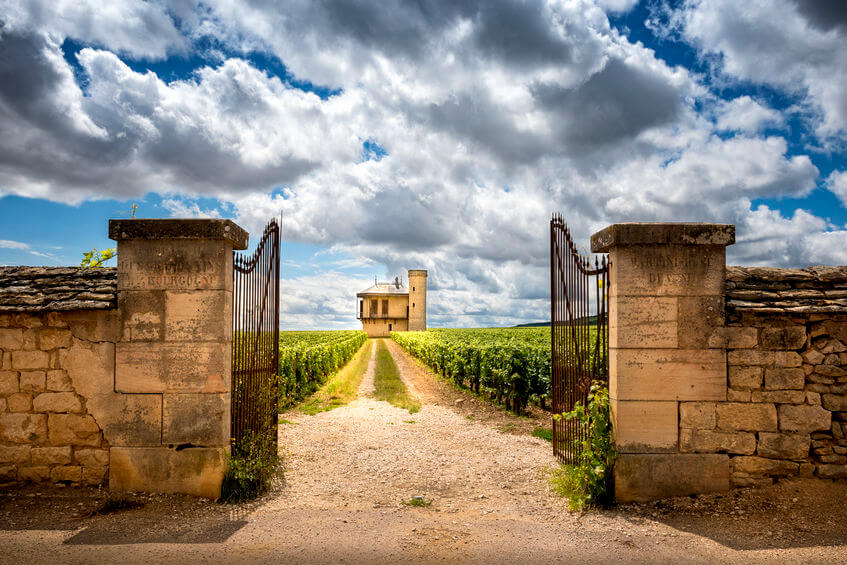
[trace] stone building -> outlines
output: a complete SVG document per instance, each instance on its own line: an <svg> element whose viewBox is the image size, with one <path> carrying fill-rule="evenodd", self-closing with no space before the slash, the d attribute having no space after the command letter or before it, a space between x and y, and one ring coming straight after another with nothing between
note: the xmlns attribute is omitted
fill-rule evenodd
<svg viewBox="0 0 847 565"><path fill-rule="evenodd" d="M357 294L357 319L362 320L362 327L369 337L384 337L389 335L391 331L426 331L426 292L427 270L408 270L409 287L404 286L396 276L394 282L378 282Z"/></svg>

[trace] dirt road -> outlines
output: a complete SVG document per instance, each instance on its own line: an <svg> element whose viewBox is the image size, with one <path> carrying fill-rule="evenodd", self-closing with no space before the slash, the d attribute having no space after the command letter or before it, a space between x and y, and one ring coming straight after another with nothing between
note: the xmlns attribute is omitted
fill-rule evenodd
<svg viewBox="0 0 847 565"><path fill-rule="evenodd" d="M768 489L672 500L653 505L633 505L579 515L568 513L565 501L550 491L545 470L556 464L548 443L529 434L539 421L511 416L440 381L388 341L406 386L424 403L416 415L371 398L373 362L360 387L360 398L349 405L312 416L289 411L281 425L280 442L286 458L285 480L263 499L247 505L225 506L184 497L140 496L143 506L103 516L77 517L93 505L90 490L61 489L6 492L0 499L0 562L43 562L236 561L323 563L468 562L504 563L595 562L691 562L734 561L847 562L847 483L785 482ZM408 506L413 497L423 497L425 507Z"/></svg>

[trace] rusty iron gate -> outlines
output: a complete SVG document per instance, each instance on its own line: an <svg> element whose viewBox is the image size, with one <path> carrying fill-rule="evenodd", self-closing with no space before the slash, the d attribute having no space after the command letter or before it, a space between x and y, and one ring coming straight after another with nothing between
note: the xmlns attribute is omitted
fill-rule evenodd
<svg viewBox="0 0 847 565"><path fill-rule="evenodd" d="M234 251L233 260L233 344L231 412L231 438L233 454L244 452L252 438L261 438L276 445L278 438L278 390L279 320L280 227L275 217L269 222L252 257Z"/></svg>
<svg viewBox="0 0 847 565"><path fill-rule="evenodd" d="M586 406L590 387L593 381L608 383L608 344L607 291L609 287L609 264L607 256L591 259L580 254L574 244L568 226L559 215L554 215L550 223L551 285L551 335L552 407L554 415L569 411L579 402ZM553 453L565 464L577 463L587 431L579 421L561 419L553 422Z"/></svg>

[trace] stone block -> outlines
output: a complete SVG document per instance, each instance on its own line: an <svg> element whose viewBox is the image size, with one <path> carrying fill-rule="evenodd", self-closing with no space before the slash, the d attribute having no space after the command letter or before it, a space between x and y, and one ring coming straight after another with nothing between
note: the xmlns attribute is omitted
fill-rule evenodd
<svg viewBox="0 0 847 565"><path fill-rule="evenodd" d="M837 339L830 339L826 344L826 345L820 348L820 352L826 355L828 354L844 352L847 348L847 347Z"/></svg>
<svg viewBox="0 0 847 565"><path fill-rule="evenodd" d="M178 450L161 447L143 447L139 448L123 447L113 447L111 451L109 481L111 490L119 492L124 491L134 491L168 493L180 493L215 499L220 497L220 491L225 469L224 448L190 448Z"/></svg>
<svg viewBox="0 0 847 565"><path fill-rule="evenodd" d="M83 397L89 400L99 395L114 391L114 367L115 345L109 342L95 343L74 339L72 347L68 349L62 357L61 362L62 368L66 370L75 391Z"/></svg>
<svg viewBox="0 0 847 565"><path fill-rule="evenodd" d="M609 345L614 348L630 347L635 348L677 348L677 302L675 297L636 297L616 296L609 299Z"/></svg>
<svg viewBox="0 0 847 565"><path fill-rule="evenodd" d="M723 350L710 349L694 350L652 350L610 349L610 395L618 400L687 400L691 401L726 400L726 358Z"/></svg>
<svg viewBox="0 0 847 565"><path fill-rule="evenodd" d="M748 431L752 432L767 431L777 431L777 412L775 406L768 404L736 403L719 403L716 408L717 420L717 429L724 431Z"/></svg>
<svg viewBox="0 0 847 565"><path fill-rule="evenodd" d="M730 463L733 473L737 472L746 473L752 475L793 475L797 473L799 469L799 463L789 461L752 456L739 456L731 459Z"/></svg>
<svg viewBox="0 0 847 565"><path fill-rule="evenodd" d="M725 320L723 294L716 296L679 296L678 301L678 347L682 349L701 349L710 348L710 337L715 330L723 327Z"/></svg>
<svg viewBox="0 0 847 565"><path fill-rule="evenodd" d="M847 465L825 464L817 465L817 475L822 478L831 479L847 479Z"/></svg>
<svg viewBox="0 0 847 565"><path fill-rule="evenodd" d="M847 411L847 395L841 394L838 395L834 394L825 394L821 396L822 402L824 408L831 411Z"/></svg>
<svg viewBox="0 0 847 565"><path fill-rule="evenodd" d="M16 393L6 398L8 412L30 412L32 407L32 396L27 393Z"/></svg>
<svg viewBox="0 0 847 565"><path fill-rule="evenodd" d="M173 342L231 342L232 326L232 292L217 290L215 291L165 291L165 340Z"/></svg>
<svg viewBox="0 0 847 565"><path fill-rule="evenodd" d="M756 449L756 438L754 434L749 432L724 432L712 430L702 430L681 428L679 434L679 441L680 451L684 453L723 453L749 455L754 453Z"/></svg>
<svg viewBox="0 0 847 565"><path fill-rule="evenodd" d="M18 350L12 352L12 368L16 370L24 370L45 369L49 368L49 356L47 352L41 351L24 351Z"/></svg>
<svg viewBox="0 0 847 565"><path fill-rule="evenodd" d="M768 366L773 364L774 360L774 353L771 351L764 351L756 349L739 349L727 351L727 361L730 366Z"/></svg>
<svg viewBox="0 0 847 565"><path fill-rule="evenodd" d="M14 394L20 391L19 384L19 373L15 371L0 371L0 395Z"/></svg>
<svg viewBox="0 0 847 565"><path fill-rule="evenodd" d="M806 344L806 334L805 327L801 326L793 326L795 327L775 328L763 328L761 336L761 345L764 349L779 350L795 350L802 349Z"/></svg>
<svg viewBox="0 0 847 565"><path fill-rule="evenodd" d="M752 391L751 396L751 401L758 403L795 404L803 404L806 399L806 393L801 390L776 390L772 391Z"/></svg>
<svg viewBox="0 0 847 565"><path fill-rule="evenodd" d="M611 252L611 280L616 282L610 287L610 294L618 296L723 296L725 280L725 249L721 246L655 245L657 246L616 247Z"/></svg>
<svg viewBox="0 0 847 565"><path fill-rule="evenodd" d="M60 466L51 468L50 477L51 481L56 482L60 482L77 483L81 481L82 477L82 467L78 466Z"/></svg>
<svg viewBox="0 0 847 565"><path fill-rule="evenodd" d="M791 351L773 351L773 364L777 367L802 367L802 358L798 353Z"/></svg>
<svg viewBox="0 0 847 565"><path fill-rule="evenodd" d="M6 398L0 397L0 413L7 411L7 403Z"/></svg>
<svg viewBox="0 0 847 565"><path fill-rule="evenodd" d="M117 394L113 399L109 406L101 409L99 421L103 424L104 436L112 446L157 446L162 444L162 396L158 394Z"/></svg>
<svg viewBox="0 0 847 565"><path fill-rule="evenodd" d="M800 405L782 405L778 407L779 419L779 427L780 431L809 433L818 430L829 430L831 426L831 420L832 416L830 412L820 406Z"/></svg>
<svg viewBox="0 0 847 565"><path fill-rule="evenodd" d="M12 443L23 444L42 444L46 442L48 436L47 431L47 417L43 414L9 413L0 414L0 440Z"/></svg>
<svg viewBox="0 0 847 565"><path fill-rule="evenodd" d="M618 502L642 502L660 498L715 492L722 492L729 489L729 456L724 454L621 454L617 460L615 466L615 494Z"/></svg>
<svg viewBox="0 0 847 565"><path fill-rule="evenodd" d="M821 405L821 401L822 402L820 393L815 392L811 391L805 391L805 397L806 403L810 405Z"/></svg>
<svg viewBox="0 0 847 565"><path fill-rule="evenodd" d="M759 441L757 449L757 454L762 457L778 459L783 459L804 460L808 458L810 445L810 437L806 434L782 434L763 432L759 434Z"/></svg>
<svg viewBox="0 0 847 565"><path fill-rule="evenodd" d="M802 357L806 363L813 365L821 364L824 360L825 356L818 351L813 349L811 349L802 353Z"/></svg>
<svg viewBox="0 0 847 565"><path fill-rule="evenodd" d="M27 445L22 445L18 446L0 446L0 464L14 464L18 465L27 464L30 462L31 452L31 446Z"/></svg>
<svg viewBox="0 0 847 565"><path fill-rule="evenodd" d="M132 342L161 341L164 336L165 300L164 291L159 290L151 291L127 291L119 292L118 301L121 323L121 341Z"/></svg>
<svg viewBox="0 0 847 565"><path fill-rule="evenodd" d="M101 442L100 429L96 422L90 415L58 414L50 413L48 421L50 444L58 446L70 445L77 446L90 446L99 447Z"/></svg>
<svg viewBox="0 0 847 565"><path fill-rule="evenodd" d="M187 348L185 344L175 343L118 343L116 351L116 363L115 388L117 392L132 393L189 392L219 393L228 391L231 366L231 345L227 343L196 343Z"/></svg>
<svg viewBox="0 0 847 565"><path fill-rule="evenodd" d="M41 327L43 323L40 316L38 315L22 313L13 314L13 320L11 325L15 327L19 327L31 329Z"/></svg>
<svg viewBox="0 0 847 565"><path fill-rule="evenodd" d="M15 481L17 477L17 467L13 465L0 465L0 482Z"/></svg>
<svg viewBox="0 0 847 565"><path fill-rule="evenodd" d="M50 477L50 466L29 466L27 467L22 467L18 468L18 481L35 482L47 481Z"/></svg>
<svg viewBox="0 0 847 565"><path fill-rule="evenodd" d="M738 390L730 388L727 391L727 402L751 402L751 391L747 390Z"/></svg>
<svg viewBox="0 0 847 565"><path fill-rule="evenodd" d="M22 392L40 392L45 390L46 380L46 371L22 371L20 374L20 388Z"/></svg>
<svg viewBox="0 0 847 565"><path fill-rule="evenodd" d="M38 349L36 342L36 334L35 330L31 330L23 330L23 344L22 349L25 350L30 351Z"/></svg>
<svg viewBox="0 0 847 565"><path fill-rule="evenodd" d="M709 403L701 402L681 402L679 405L679 425L681 428L704 429L714 429L716 426L716 404L713 402Z"/></svg>
<svg viewBox="0 0 847 565"><path fill-rule="evenodd" d="M191 444L197 446L227 446L230 441L230 396L226 394L187 394L163 394L163 403L162 444ZM624 439L635 436L637 431L641 429L639 422L633 418L631 432L629 426L622 430ZM662 429L650 437L666 442L664 435L668 430ZM674 409L674 437L676 430L676 418ZM624 414L636 416L628 410Z"/></svg>
<svg viewBox="0 0 847 565"><path fill-rule="evenodd" d="M757 347L758 341L758 328L752 327L717 327L712 331L708 341L708 347L713 348L745 349Z"/></svg>
<svg viewBox="0 0 847 565"><path fill-rule="evenodd" d="M61 369L54 369L46 372L46 390L56 392L62 392L73 391L73 386L69 377L68 376L66 371Z"/></svg>
<svg viewBox="0 0 847 565"><path fill-rule="evenodd" d="M74 338L91 342L117 342L121 335L120 310L96 310L68 312L64 314Z"/></svg>
<svg viewBox="0 0 847 565"><path fill-rule="evenodd" d="M74 392L49 392L42 393L35 397L32 402L33 411L38 412L77 413L81 413L83 410L82 404L79 397Z"/></svg>
<svg viewBox="0 0 847 565"><path fill-rule="evenodd" d="M805 385L805 374L802 368L767 368L764 372L764 388L770 390L802 390Z"/></svg>
<svg viewBox="0 0 847 565"><path fill-rule="evenodd" d="M94 486L103 484L107 481L108 469L107 467L96 467L86 466L82 468L82 483L88 485Z"/></svg>
<svg viewBox="0 0 847 565"><path fill-rule="evenodd" d="M188 240L139 240L124 240L118 243L118 291L133 290L231 290L232 280L232 248L220 241Z"/></svg>
<svg viewBox="0 0 847 565"><path fill-rule="evenodd" d="M61 328L67 328L68 326L67 322L64 317L64 312L49 312L46 317L44 321L48 327Z"/></svg>
<svg viewBox="0 0 847 565"><path fill-rule="evenodd" d="M32 462L35 465L66 465L71 463L71 446L65 446L63 447L34 447L31 452Z"/></svg>
<svg viewBox="0 0 847 565"><path fill-rule="evenodd" d="M109 449L83 449L77 448L74 453L74 456L76 463L85 467L108 467L109 463Z"/></svg>
<svg viewBox="0 0 847 565"><path fill-rule="evenodd" d="M23 330L18 328L0 328L0 349L7 350L18 350L23 348Z"/></svg>
<svg viewBox="0 0 847 565"><path fill-rule="evenodd" d="M823 375L827 377L834 378L842 378L847 376L847 370L844 369L838 366L830 365L817 365L814 369L814 374L819 375Z"/></svg>
<svg viewBox="0 0 847 565"><path fill-rule="evenodd" d="M71 345L72 335L70 331L66 329L54 328L49 327L38 330L38 341L39 349L44 350L49 350L68 347Z"/></svg>
<svg viewBox="0 0 847 565"><path fill-rule="evenodd" d="M729 386L734 389L743 390L753 390L761 387L763 379L763 371L762 367L756 366L729 366L728 373Z"/></svg>

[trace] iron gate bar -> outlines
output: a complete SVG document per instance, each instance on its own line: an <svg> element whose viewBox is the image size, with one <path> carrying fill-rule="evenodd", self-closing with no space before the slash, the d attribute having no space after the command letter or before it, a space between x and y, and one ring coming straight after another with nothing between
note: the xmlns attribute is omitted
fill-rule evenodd
<svg viewBox="0 0 847 565"><path fill-rule="evenodd" d="M242 450L250 436L264 436L268 439L272 438L275 446L278 441L278 405L279 315L280 230L276 219L272 219L268 224L254 254L249 258L234 251L233 262L233 358L232 362L231 433L232 450L237 452Z"/></svg>
<svg viewBox="0 0 847 565"><path fill-rule="evenodd" d="M578 401L586 406L591 383L598 380L608 385L608 320L606 315L609 274L609 263L605 255L600 259L595 258L593 268L589 259L580 256L566 224L560 215L554 213L550 225L551 305L551 370L554 414L571 411ZM553 453L565 464L577 463L587 431L579 421L561 419L553 422ZM591 334L590 284L594 285L594 303L596 334L593 340Z"/></svg>

